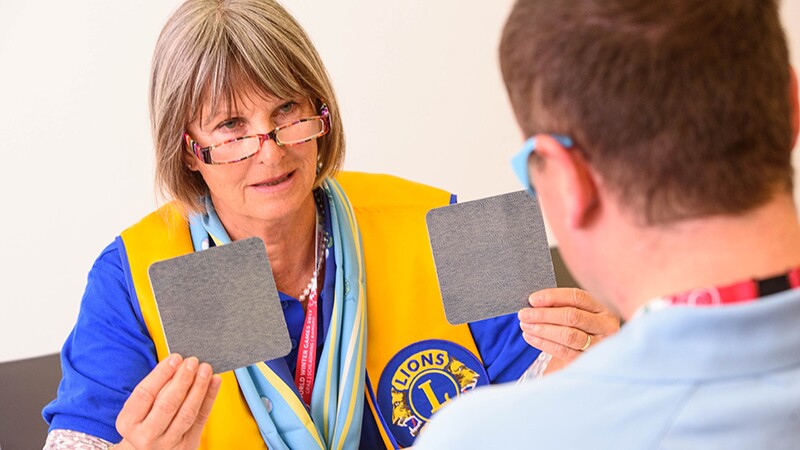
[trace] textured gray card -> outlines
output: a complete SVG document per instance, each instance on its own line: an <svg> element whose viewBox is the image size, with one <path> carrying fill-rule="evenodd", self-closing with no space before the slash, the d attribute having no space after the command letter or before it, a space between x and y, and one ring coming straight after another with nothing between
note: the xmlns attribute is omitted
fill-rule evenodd
<svg viewBox="0 0 800 450"><path fill-rule="evenodd" d="M528 305L527 298L534 291L557 286L539 203L524 191L520 191L434 209L427 213L427 225L446 317L451 324L468 323L515 312Z"/></svg>
<svg viewBox="0 0 800 450"><path fill-rule="evenodd" d="M149 275L170 352L177 352L185 357L194 356L212 365L215 374L250 365L262 361L283 357L291 351L290 338L263 241L258 238L250 238L222 246L155 263L150 266Z"/></svg>

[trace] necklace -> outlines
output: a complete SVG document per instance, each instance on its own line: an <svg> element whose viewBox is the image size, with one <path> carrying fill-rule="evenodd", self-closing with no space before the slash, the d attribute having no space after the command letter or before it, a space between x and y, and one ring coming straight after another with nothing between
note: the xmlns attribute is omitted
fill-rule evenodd
<svg viewBox="0 0 800 450"><path fill-rule="evenodd" d="M313 271L310 279L306 287L297 299L301 303L306 301L311 293L318 291L318 280L321 267L325 259L325 251L327 247L328 236L324 231L324 227L319 227L323 217L320 213L321 205L317 205L320 206L316 210L315 241L315 262ZM317 203L319 203L319 199L317 199Z"/></svg>
<svg viewBox="0 0 800 450"><path fill-rule="evenodd" d="M307 300L310 293L317 290L318 284L318 280L320 269L324 260L324 253L327 243L327 238L323 232L316 231L315 254L315 267L310 279L306 287L297 299L302 303Z"/></svg>

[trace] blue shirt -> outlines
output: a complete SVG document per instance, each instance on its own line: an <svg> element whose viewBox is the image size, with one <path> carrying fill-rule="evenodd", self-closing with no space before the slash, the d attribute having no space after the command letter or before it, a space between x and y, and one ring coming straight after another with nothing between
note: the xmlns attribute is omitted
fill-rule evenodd
<svg viewBox="0 0 800 450"><path fill-rule="evenodd" d="M674 307L646 314L627 323L617 335L598 344L565 369L542 380L512 386L490 387L455 400L444 407L422 432L414 450L479 448L518 449L726 449L800 449L800 288L770 296L748 304L719 307Z"/></svg>
<svg viewBox="0 0 800 450"><path fill-rule="evenodd" d="M125 249L121 239L117 239L105 248L90 271L77 322L62 349L61 356L63 377L58 389L57 398L43 409L43 416L52 429L67 429L83 432L113 442L122 440L115 428L116 417L133 389L157 364L156 350L144 322L138 302L132 302L128 293L132 283L128 273ZM517 317L513 314L470 324L470 329L491 383L500 383L518 379L539 354L538 350L529 346L522 338ZM297 348L305 318L302 306L297 299L283 293L279 293L292 344L292 352L284 358L293 374L297 359ZM322 294L318 335L318 360L324 342L332 306L334 279L334 270L326 270ZM368 408L364 408L361 448L384 448L378 428ZM332 250L326 262L326 267L334 267ZM331 229L329 219L325 229Z"/></svg>

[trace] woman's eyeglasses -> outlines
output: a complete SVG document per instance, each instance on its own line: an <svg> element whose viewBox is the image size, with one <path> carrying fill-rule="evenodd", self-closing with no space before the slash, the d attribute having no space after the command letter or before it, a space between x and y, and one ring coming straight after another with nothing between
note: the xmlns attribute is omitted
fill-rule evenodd
<svg viewBox="0 0 800 450"><path fill-rule="evenodd" d="M244 136L206 147L201 147L185 132L184 138L189 148L200 160L207 164L228 164L238 162L251 157L258 153L266 140L273 140L278 146L289 146L298 145L318 138L330 132L330 117L327 105L323 104L320 110L320 115L301 119L294 122L279 126L267 133Z"/></svg>

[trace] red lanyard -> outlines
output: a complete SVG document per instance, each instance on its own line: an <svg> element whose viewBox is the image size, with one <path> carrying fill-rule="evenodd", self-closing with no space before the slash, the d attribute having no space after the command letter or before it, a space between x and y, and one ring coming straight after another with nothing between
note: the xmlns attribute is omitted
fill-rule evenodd
<svg viewBox="0 0 800 450"><path fill-rule="evenodd" d="M761 297L787 290L800 287L800 266L778 276L762 279L753 279L720 287L698 288L677 295L662 297L668 304L690 306L716 306L754 301Z"/></svg>
<svg viewBox="0 0 800 450"><path fill-rule="evenodd" d="M300 339L295 376L295 382L302 400L306 406L310 407L316 371L318 317L319 279L322 275L322 267L325 259L327 243L326 233L320 230L321 220L319 212L324 210L319 197L315 194L317 205L317 219L315 233L316 240L315 253L315 268L311 282L308 287L308 297L306 309L306 315ZM299 300L303 301L301 296Z"/></svg>
<svg viewBox="0 0 800 450"><path fill-rule="evenodd" d="M303 330L300 339L297 364L296 368L295 381L302 399L306 405L310 405L313 388L316 369L317 330L318 312L318 289L316 284L309 293L306 315Z"/></svg>

